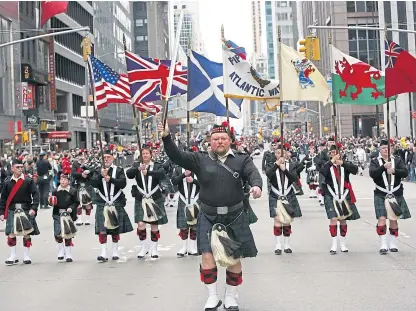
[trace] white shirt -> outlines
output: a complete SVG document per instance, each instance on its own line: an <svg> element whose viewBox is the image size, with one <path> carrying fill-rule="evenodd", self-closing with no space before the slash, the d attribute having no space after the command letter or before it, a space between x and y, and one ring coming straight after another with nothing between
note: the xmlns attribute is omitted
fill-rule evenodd
<svg viewBox="0 0 416 311"><path fill-rule="evenodd" d="M25 180L25 177L23 173L17 178L13 175L15 174L12 175L11 179L17 182L20 178L21 179Z"/></svg>
<svg viewBox="0 0 416 311"><path fill-rule="evenodd" d="M231 148L230 148L226 154L222 156L218 156L218 159L223 163L227 160L228 156L228 155L232 155L234 158L235 156Z"/></svg>

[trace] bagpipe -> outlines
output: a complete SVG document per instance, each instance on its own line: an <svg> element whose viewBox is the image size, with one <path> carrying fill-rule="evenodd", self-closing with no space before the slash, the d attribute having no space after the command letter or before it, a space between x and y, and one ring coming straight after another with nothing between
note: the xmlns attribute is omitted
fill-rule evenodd
<svg viewBox="0 0 416 311"><path fill-rule="evenodd" d="M29 235L32 231L33 233L34 229L25 212L22 208L18 207L21 204L15 204L15 208L14 217L13 222L14 220L14 234L17 236L24 236Z"/></svg>

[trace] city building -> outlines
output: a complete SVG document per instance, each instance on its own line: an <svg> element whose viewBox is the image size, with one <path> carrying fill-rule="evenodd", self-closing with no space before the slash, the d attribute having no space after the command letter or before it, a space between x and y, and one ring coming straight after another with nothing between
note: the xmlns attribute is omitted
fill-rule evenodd
<svg viewBox="0 0 416 311"><path fill-rule="evenodd" d="M414 24L416 20L416 3L409 1L349 1L345 2L329 1L302 1L299 6L298 17L301 21L301 25L304 36L311 32L306 27L316 22L317 25L331 25L348 26L369 25L406 29L414 29ZM333 45L343 52L370 64L381 71L384 67L384 36L378 31L356 30L349 29L332 31L319 29L315 31L321 42L321 61L314 62L323 75L329 77L331 68L329 51L328 34L331 33ZM349 105L337 105L338 122L340 126L340 131L343 136L357 135L370 136L376 134L376 125L379 120L382 130L386 116L384 107ZM399 95L397 100L390 105L391 129L391 134L402 136L410 135L409 106L409 94ZM415 56L415 39L414 34L396 33L388 33L388 37L392 39ZM329 128L329 132L333 132L332 121L332 105L322 107L322 126ZM309 103L309 109L318 110L318 103ZM315 119L313 127L319 132L318 120Z"/></svg>
<svg viewBox="0 0 416 311"><path fill-rule="evenodd" d="M17 122L22 123L23 117L21 108L22 104L20 76L21 66L21 51L20 44L16 44L10 46L1 48L0 51L0 152L3 154L12 148L14 135L17 129ZM4 1L0 1L0 25L1 29L0 36L0 42L4 43L20 39L21 35L19 32L20 28L19 13L19 2L15 1L10 2Z"/></svg>

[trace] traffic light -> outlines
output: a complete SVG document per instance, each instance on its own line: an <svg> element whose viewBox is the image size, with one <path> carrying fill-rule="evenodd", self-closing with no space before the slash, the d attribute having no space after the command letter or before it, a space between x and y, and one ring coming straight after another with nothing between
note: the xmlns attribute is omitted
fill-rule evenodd
<svg viewBox="0 0 416 311"><path fill-rule="evenodd" d="M304 39L300 39L299 42L299 46L300 46L298 51L303 54L303 56L310 60L320 60L320 43L319 38L310 36L308 36Z"/></svg>
<svg viewBox="0 0 416 311"><path fill-rule="evenodd" d="M142 112L142 119L146 119L147 117L147 112Z"/></svg>
<svg viewBox="0 0 416 311"><path fill-rule="evenodd" d="M194 118L198 118L199 114L198 112L194 112L193 114Z"/></svg>
<svg viewBox="0 0 416 311"><path fill-rule="evenodd" d="M28 131L24 131L23 133L22 131L22 142L24 143L29 142L29 135Z"/></svg>

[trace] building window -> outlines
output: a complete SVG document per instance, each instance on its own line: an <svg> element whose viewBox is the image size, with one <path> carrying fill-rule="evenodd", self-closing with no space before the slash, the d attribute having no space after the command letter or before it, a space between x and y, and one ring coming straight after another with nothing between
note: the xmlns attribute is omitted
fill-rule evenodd
<svg viewBox="0 0 416 311"><path fill-rule="evenodd" d="M144 36L136 36L136 41L142 42L143 40L144 42Z"/></svg>
<svg viewBox="0 0 416 311"><path fill-rule="evenodd" d="M74 52L80 55L82 55L82 49L80 45L83 39L83 38L80 34L76 33L69 33L71 34L67 34L56 36L54 37L56 42L64 46ZM51 20L51 27L54 28L64 28L68 27L68 26L56 18L54 16Z"/></svg>
<svg viewBox="0 0 416 311"><path fill-rule="evenodd" d="M144 26L144 20L142 19L136 19L135 24L136 22L136 27L140 27Z"/></svg>
<svg viewBox="0 0 416 311"><path fill-rule="evenodd" d="M81 86L85 84L85 67L78 64L64 57L59 54L55 53L55 57L56 77L62 80Z"/></svg>
<svg viewBox="0 0 416 311"><path fill-rule="evenodd" d="M76 1L69 1L68 4L67 15L75 21L82 26L89 26L92 33L93 31L93 16L86 10Z"/></svg>
<svg viewBox="0 0 416 311"><path fill-rule="evenodd" d="M76 117L81 117L81 108L83 105L83 100L82 96L77 96L79 95L72 94L72 108L73 116Z"/></svg>
<svg viewBox="0 0 416 311"><path fill-rule="evenodd" d="M347 12L355 12L355 1L347 1Z"/></svg>
<svg viewBox="0 0 416 311"><path fill-rule="evenodd" d="M277 20L281 21L288 20L288 13L279 13L275 14L277 15Z"/></svg>
<svg viewBox="0 0 416 311"><path fill-rule="evenodd" d="M182 5L182 9L186 9L186 5Z"/></svg>

